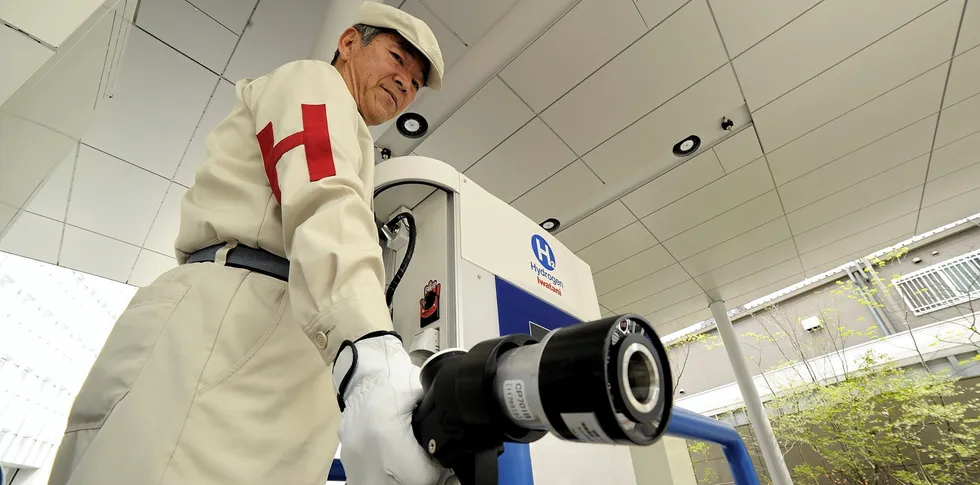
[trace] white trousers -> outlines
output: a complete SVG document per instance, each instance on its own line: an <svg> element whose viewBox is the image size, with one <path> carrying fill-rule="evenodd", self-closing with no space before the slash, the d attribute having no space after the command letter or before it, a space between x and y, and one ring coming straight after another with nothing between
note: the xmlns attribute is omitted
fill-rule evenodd
<svg viewBox="0 0 980 485"><path fill-rule="evenodd" d="M139 290L117 322L72 406L65 435L53 466L49 485L324 485L338 442L339 413L328 368L291 314L285 282L263 275L212 263L194 263L171 270L149 286Z"/></svg>

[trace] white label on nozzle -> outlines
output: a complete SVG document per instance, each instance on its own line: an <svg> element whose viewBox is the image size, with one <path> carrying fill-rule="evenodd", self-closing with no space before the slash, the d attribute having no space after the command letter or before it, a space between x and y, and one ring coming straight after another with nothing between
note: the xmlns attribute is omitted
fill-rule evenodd
<svg viewBox="0 0 980 485"><path fill-rule="evenodd" d="M526 385L523 380L505 380L503 386L503 391L509 413L513 419L521 421L532 421L536 418L531 411L527 402Z"/></svg>
<svg viewBox="0 0 980 485"><path fill-rule="evenodd" d="M602 429L596 417L593 413L561 413L562 419L569 430L579 441L589 443L616 443Z"/></svg>

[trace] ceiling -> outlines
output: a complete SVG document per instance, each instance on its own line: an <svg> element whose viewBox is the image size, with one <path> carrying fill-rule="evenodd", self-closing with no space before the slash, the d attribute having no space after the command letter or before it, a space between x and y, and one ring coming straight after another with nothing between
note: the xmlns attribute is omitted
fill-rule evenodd
<svg viewBox="0 0 980 485"><path fill-rule="evenodd" d="M980 211L980 15L980 0L782 0L581 0L549 27L462 102L422 140L398 144L397 154L414 153L443 160L536 221L555 216L564 222L557 237L592 267L603 312L631 311L648 316L665 334L709 317L706 304L714 298L734 307L877 249ZM327 2L320 0L142 0L111 102L102 103L91 130L39 189L0 242L1 249L142 286L175 264L172 252L180 199L203 156L203 139L235 102L231 80L261 75L282 63L308 55ZM450 72L489 31L508 28L502 19L515 1L389 0L429 23L439 39ZM701 151L682 160L671 154L672 144L693 133L703 138ZM399 136L388 125L372 129L380 145ZM730 133L719 126L723 115L736 122Z"/></svg>

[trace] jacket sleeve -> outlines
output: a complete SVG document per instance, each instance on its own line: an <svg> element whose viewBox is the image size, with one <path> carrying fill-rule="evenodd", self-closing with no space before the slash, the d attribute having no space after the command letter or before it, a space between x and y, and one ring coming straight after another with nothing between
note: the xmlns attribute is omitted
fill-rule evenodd
<svg viewBox="0 0 980 485"><path fill-rule="evenodd" d="M283 66L268 75L249 82L241 91L242 99L252 112L265 168L273 193L280 203L286 255L290 262L289 293L293 312L327 364L332 365L336 352L344 340L354 340L372 331L392 329L383 291L384 271L372 209L368 203L373 192L359 176L362 164L373 163L373 159L364 160L358 139L358 127L362 122L354 101L343 80L331 65L317 61L298 61Z"/></svg>

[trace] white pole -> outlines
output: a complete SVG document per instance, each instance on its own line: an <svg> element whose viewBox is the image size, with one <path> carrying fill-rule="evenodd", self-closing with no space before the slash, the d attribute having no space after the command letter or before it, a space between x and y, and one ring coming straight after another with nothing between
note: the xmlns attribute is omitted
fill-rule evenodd
<svg viewBox="0 0 980 485"><path fill-rule="evenodd" d="M710 309L734 370L738 386L741 392L749 416L750 422L756 435L761 448L765 464L774 485L792 485L792 480L786 465L752 376L747 366L746 361L723 301L717 301L710 304Z"/></svg>

